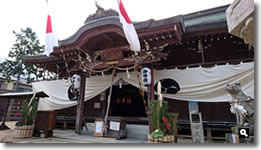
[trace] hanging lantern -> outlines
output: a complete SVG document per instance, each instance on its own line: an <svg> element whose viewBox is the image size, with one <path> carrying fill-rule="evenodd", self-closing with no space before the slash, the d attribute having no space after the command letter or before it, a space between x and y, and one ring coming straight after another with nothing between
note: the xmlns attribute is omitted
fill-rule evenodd
<svg viewBox="0 0 261 150"><path fill-rule="evenodd" d="M126 102L126 100L124 96L122 99L122 104L125 104Z"/></svg>
<svg viewBox="0 0 261 150"><path fill-rule="evenodd" d="M131 99L130 96L127 100L127 104L131 104Z"/></svg>
<svg viewBox="0 0 261 150"><path fill-rule="evenodd" d="M81 78L79 75L75 74L72 76L72 83L74 86L73 85L74 89L79 89L80 88L80 84Z"/></svg>
<svg viewBox="0 0 261 150"><path fill-rule="evenodd" d="M116 103L116 104L120 104L121 102L120 98L117 98Z"/></svg>
<svg viewBox="0 0 261 150"><path fill-rule="evenodd" d="M142 68L141 74L142 78L142 83L146 86L150 85L151 83L151 69L147 68L146 66L143 70Z"/></svg>

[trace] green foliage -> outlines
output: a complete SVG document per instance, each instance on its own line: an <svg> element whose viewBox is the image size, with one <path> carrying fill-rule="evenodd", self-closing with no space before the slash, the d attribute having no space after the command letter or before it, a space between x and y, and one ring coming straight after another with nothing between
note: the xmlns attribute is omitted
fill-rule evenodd
<svg viewBox="0 0 261 150"><path fill-rule="evenodd" d="M158 129L154 130L156 131L153 131L151 135L153 138L163 137L166 135L163 133L164 132Z"/></svg>
<svg viewBox="0 0 261 150"><path fill-rule="evenodd" d="M160 102L159 100L155 101L155 100L151 102L152 116L152 124L156 129L157 127L158 132L163 132L165 134L172 134L174 133L173 126L173 118L168 113L168 102L164 101L162 101L162 105L160 108Z"/></svg>
<svg viewBox="0 0 261 150"><path fill-rule="evenodd" d="M33 124L33 120L36 114L38 105L38 102L33 99L30 105L28 104L30 103L26 102L23 105L22 111L21 112L22 116L22 120L18 122L17 122L16 126L31 125Z"/></svg>
<svg viewBox="0 0 261 150"><path fill-rule="evenodd" d="M35 66L25 62L22 60L22 56L30 56L37 55L41 53L43 53L43 46L40 46L40 43L38 38L35 32L33 32L31 28L26 28L25 30L21 28L21 32L18 33L14 31L13 32L16 38L16 39L9 54L9 59L7 59L2 63L0 65L0 72L2 72L4 77L6 77L9 81L12 75L13 76L18 77L18 79L22 76L27 77L27 82L30 82L34 80L42 77L42 73L39 74L40 69Z"/></svg>

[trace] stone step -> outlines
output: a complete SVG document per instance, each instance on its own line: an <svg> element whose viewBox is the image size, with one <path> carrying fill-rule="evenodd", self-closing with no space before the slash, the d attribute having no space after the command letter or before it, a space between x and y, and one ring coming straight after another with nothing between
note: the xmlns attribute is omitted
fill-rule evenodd
<svg viewBox="0 0 261 150"><path fill-rule="evenodd" d="M135 125L127 124L126 129L127 127L127 138L143 139L147 139L147 137L149 133L149 126L147 125Z"/></svg>

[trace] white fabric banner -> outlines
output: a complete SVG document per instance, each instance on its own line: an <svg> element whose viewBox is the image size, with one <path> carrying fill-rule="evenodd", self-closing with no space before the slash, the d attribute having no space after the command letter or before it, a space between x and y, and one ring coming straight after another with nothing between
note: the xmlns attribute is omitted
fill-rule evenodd
<svg viewBox="0 0 261 150"><path fill-rule="evenodd" d="M49 54L53 52L53 48L59 46L58 41L58 40L55 33L53 31L51 19L51 17L49 14L47 17L47 25L46 32L45 47L45 51L44 51L47 56L51 55Z"/></svg>
<svg viewBox="0 0 261 150"><path fill-rule="evenodd" d="M141 47L140 46L140 42L134 26L127 13L125 9L121 0L117 0L119 7L119 14L120 22L122 23L123 27L124 33L128 42L130 45L131 50L135 51L140 52Z"/></svg>
<svg viewBox="0 0 261 150"><path fill-rule="evenodd" d="M170 78L178 82L180 86L181 90L176 94L163 94L164 97L172 99L192 101L205 102L227 102L231 100L231 96L226 92L226 84L232 84L237 82L241 83L242 90L245 94L254 98L254 63L252 62L250 63L246 63L235 65L229 65L217 66L209 68L190 68L182 70L178 69L162 70L154 70L154 83L156 83L160 80L166 78ZM71 84L68 80L58 80L54 81L49 81L33 82L33 91L44 91L50 98L41 98L40 101L38 110L56 110L65 108L73 106L78 103L75 101L70 101L68 97L68 89ZM107 89L111 86L111 75L105 75L104 77L100 76L94 76L86 79L86 88L85 101L89 100L94 97L98 95L102 92ZM139 88L139 84L137 74L133 72L130 72L130 78L128 78L126 73L117 73L117 77L114 78L114 83L121 79L138 88ZM144 91L148 90L143 86Z"/></svg>

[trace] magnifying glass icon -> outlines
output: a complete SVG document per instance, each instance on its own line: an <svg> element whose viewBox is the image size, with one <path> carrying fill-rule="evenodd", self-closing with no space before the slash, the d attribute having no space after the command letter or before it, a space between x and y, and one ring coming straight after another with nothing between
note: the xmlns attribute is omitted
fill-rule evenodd
<svg viewBox="0 0 261 150"><path fill-rule="evenodd" d="M241 129L240 132L240 134L246 137L248 137L248 134L247 134L245 129Z"/></svg>

